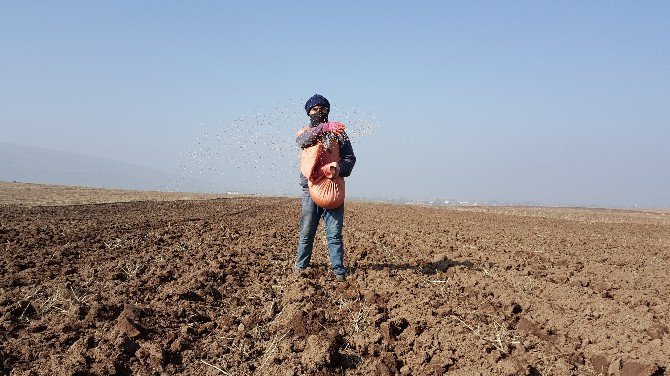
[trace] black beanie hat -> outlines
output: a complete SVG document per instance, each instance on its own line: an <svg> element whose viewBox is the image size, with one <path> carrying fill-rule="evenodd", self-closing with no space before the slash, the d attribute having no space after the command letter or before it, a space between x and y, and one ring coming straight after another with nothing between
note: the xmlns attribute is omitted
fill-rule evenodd
<svg viewBox="0 0 670 376"><path fill-rule="evenodd" d="M312 107L319 105L330 109L330 104L328 100L324 97L322 95L316 94L310 98L306 103L305 105L305 109L308 114Z"/></svg>

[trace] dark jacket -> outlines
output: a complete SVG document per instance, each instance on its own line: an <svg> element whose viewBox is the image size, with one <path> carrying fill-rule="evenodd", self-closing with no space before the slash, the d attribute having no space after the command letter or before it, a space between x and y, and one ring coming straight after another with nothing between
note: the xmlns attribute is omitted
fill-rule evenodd
<svg viewBox="0 0 670 376"><path fill-rule="evenodd" d="M344 177L349 177L356 162L356 158L349 138L344 131L338 138L340 157L340 171L339 176ZM323 124L311 127L300 134L296 138L296 142L301 149L311 146L318 142L323 134L322 128ZM308 186L308 179L300 172L300 184L303 188Z"/></svg>

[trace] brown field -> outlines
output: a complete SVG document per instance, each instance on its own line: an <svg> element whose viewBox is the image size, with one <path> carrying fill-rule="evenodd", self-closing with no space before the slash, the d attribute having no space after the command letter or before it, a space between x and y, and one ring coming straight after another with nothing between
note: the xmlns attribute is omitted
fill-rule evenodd
<svg viewBox="0 0 670 376"><path fill-rule="evenodd" d="M330 276L323 232L317 236L313 267L306 279L294 276L292 266L297 240L299 199L134 192L4 183L0 187L0 374L23 375L155 374L266 375L321 374L384 375L490 375L664 375L670 366L670 214L666 211L639 211L545 208L452 208L346 202L345 244L350 276L344 284Z"/></svg>

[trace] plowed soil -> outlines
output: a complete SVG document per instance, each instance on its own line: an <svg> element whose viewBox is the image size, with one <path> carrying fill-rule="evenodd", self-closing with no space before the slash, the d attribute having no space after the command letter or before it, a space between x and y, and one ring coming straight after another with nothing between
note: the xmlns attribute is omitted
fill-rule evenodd
<svg viewBox="0 0 670 376"><path fill-rule="evenodd" d="M666 212L541 208L452 208L346 202L345 259L350 271L347 282L337 282L330 273L322 228L316 240L314 263L306 276L296 276L293 272L300 206L298 198L225 197L184 201L146 197L144 201L90 204L107 200L103 190L90 199L58 197L62 204L44 198L37 187L0 205L0 374L25 375L187 374L236 375L350 374L355 375L478 375L664 375L670 366L670 214Z"/></svg>

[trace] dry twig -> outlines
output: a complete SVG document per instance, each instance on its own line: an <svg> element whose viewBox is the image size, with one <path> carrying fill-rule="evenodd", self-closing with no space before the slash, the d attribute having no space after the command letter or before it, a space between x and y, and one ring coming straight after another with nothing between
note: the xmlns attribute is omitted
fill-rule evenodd
<svg viewBox="0 0 670 376"><path fill-rule="evenodd" d="M209 363L202 359L199 361L206 365L215 369L221 373L227 376L231 376L233 375L229 373L217 366Z"/></svg>
<svg viewBox="0 0 670 376"><path fill-rule="evenodd" d="M125 265L121 268L124 273L127 277L128 279L132 279L136 277L138 273L141 266L141 265L142 264L138 263L133 265L129 264Z"/></svg>
<svg viewBox="0 0 670 376"><path fill-rule="evenodd" d="M457 316L452 314L451 316L457 320L479 338L492 344L495 348L504 353L508 353L507 352L509 345L516 345L521 342L515 337L508 338L509 334L509 330L504 326L496 321L494 321L495 333L493 337L489 337L483 334L478 326L476 329Z"/></svg>
<svg viewBox="0 0 670 376"><path fill-rule="evenodd" d="M365 312L362 308L358 313L354 315L353 313L351 314L354 333L357 333L363 330L362 325L361 325L367 317L367 312Z"/></svg>
<svg viewBox="0 0 670 376"><path fill-rule="evenodd" d="M266 351L264 355L264 359L261 364L257 371L259 371L265 366L267 362L276 350L279 343L288 335L290 331L288 331L278 339L277 339L276 335L275 337Z"/></svg>

